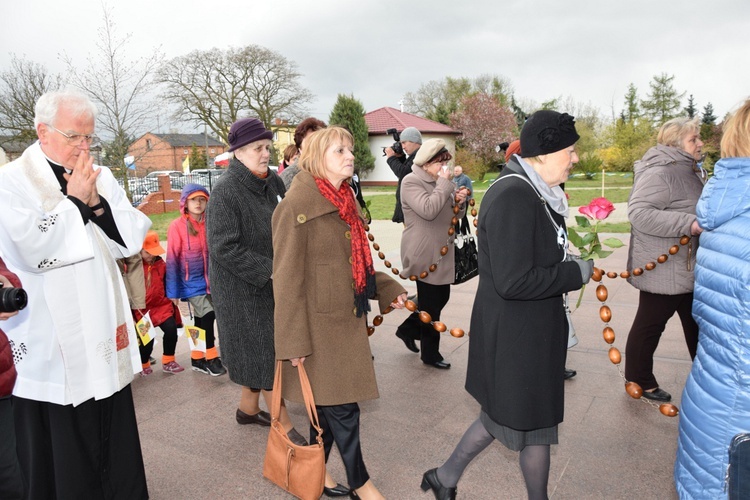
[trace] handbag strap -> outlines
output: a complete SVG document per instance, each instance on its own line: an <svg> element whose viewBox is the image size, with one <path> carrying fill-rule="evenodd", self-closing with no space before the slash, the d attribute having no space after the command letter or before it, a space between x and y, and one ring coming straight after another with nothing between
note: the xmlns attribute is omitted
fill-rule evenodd
<svg viewBox="0 0 750 500"><path fill-rule="evenodd" d="M552 216L547 202L530 180L525 176L515 173L511 173L497 178L495 182L502 180L503 178L516 177L524 181L532 188L542 204L544 206L547 217L555 229L559 238L562 238L561 246L563 247L563 260L564 262L567 255L568 240L567 235L567 231L563 231L562 226L557 223Z"/></svg>
<svg viewBox="0 0 750 500"><path fill-rule="evenodd" d="M302 361L297 366L304 403L311 423L318 433L318 441L322 443L322 429L319 423L317 412L313 395L309 380ZM281 403L282 375L283 360L277 360L275 370L271 410L272 423L278 421L280 413Z"/></svg>

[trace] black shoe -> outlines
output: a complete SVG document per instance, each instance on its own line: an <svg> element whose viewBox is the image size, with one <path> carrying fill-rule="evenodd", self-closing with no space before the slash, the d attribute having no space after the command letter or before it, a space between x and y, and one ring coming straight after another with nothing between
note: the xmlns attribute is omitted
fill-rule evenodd
<svg viewBox="0 0 750 500"><path fill-rule="evenodd" d="M437 476L437 469L432 469L424 473L421 485L422 490L426 492L426 491L431 488L436 500L456 500L457 487L449 488L443 487Z"/></svg>
<svg viewBox="0 0 750 500"><path fill-rule="evenodd" d="M207 360L206 365L208 372L211 376L220 376L226 374L227 372L226 368L223 365L219 357L209 360Z"/></svg>
<svg viewBox="0 0 750 500"><path fill-rule="evenodd" d="M423 363L425 364L440 369L449 369L451 366L451 364L444 361L439 361L431 363L425 362Z"/></svg>
<svg viewBox="0 0 750 500"><path fill-rule="evenodd" d="M261 410L257 414L253 415L249 415L238 409L236 411L236 420L238 424L243 425L251 424L255 424L263 426L271 426L271 418L270 414Z"/></svg>
<svg viewBox="0 0 750 500"><path fill-rule="evenodd" d="M671 395L667 392L657 387L653 392L643 391L643 397L650 400L662 402L667 402L671 401Z"/></svg>
<svg viewBox="0 0 750 500"><path fill-rule="evenodd" d="M295 444L299 446L307 446L308 444L307 440L294 428L287 432L287 435L291 441ZM347 492L348 494L348 489Z"/></svg>
<svg viewBox="0 0 750 500"><path fill-rule="evenodd" d="M191 367L193 371L197 371L202 373L209 374L209 371L207 366L207 362L205 358L199 359L191 359Z"/></svg>
<svg viewBox="0 0 750 500"><path fill-rule="evenodd" d="M565 368L564 373L564 379L567 380L573 378L578 373L574 370L573 370Z"/></svg>
<svg viewBox="0 0 750 500"><path fill-rule="evenodd" d="M332 488L324 487L323 494L328 497L341 497L350 495L350 490L342 485L337 483L338 484Z"/></svg>
<svg viewBox="0 0 750 500"><path fill-rule="evenodd" d="M419 348L417 347L414 339L408 336L399 330L397 328L396 336L403 341L407 348L411 351L415 353L419 353Z"/></svg>

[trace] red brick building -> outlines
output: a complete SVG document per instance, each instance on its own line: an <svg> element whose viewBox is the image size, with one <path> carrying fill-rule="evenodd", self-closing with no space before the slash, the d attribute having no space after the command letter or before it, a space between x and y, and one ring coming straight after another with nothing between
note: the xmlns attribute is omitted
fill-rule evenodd
<svg viewBox="0 0 750 500"><path fill-rule="evenodd" d="M153 171L164 170L182 171L182 165L185 158L189 156L193 145L203 150L205 155L206 144L208 144L208 156L209 164L214 157L226 151L227 146L215 138L201 134L158 134L148 132L138 139L128 148L128 153L134 157L136 168L136 175L141 177Z"/></svg>

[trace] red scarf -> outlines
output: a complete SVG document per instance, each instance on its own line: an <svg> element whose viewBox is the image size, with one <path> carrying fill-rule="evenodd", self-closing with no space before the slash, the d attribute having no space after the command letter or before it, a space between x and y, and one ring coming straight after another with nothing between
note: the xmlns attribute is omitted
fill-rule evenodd
<svg viewBox="0 0 750 500"><path fill-rule="evenodd" d="M363 224L352 190L347 182L343 182L337 192L328 179L314 178L321 194L338 209L340 218L349 225L351 236L352 264L352 275L355 283L354 294L354 300L358 318L370 310L369 299L374 296L376 290L375 279L375 274L372 257Z"/></svg>

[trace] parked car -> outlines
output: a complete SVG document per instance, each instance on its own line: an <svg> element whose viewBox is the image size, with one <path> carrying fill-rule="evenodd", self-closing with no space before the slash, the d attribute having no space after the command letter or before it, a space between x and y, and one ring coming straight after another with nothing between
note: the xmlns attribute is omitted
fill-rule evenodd
<svg viewBox="0 0 750 500"><path fill-rule="evenodd" d="M227 169L213 168L215 169L197 169L190 172L187 177L189 182L197 183L211 190L217 180Z"/></svg>
<svg viewBox="0 0 750 500"><path fill-rule="evenodd" d="M171 189L180 190L184 187L185 182L185 177L181 172L166 170L160 171L153 171L147 174L144 179L146 179L146 186L150 193L159 189L158 184L158 176L167 174L170 178Z"/></svg>

